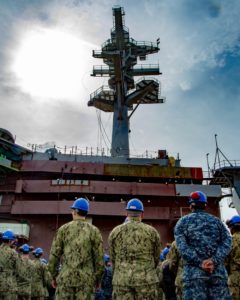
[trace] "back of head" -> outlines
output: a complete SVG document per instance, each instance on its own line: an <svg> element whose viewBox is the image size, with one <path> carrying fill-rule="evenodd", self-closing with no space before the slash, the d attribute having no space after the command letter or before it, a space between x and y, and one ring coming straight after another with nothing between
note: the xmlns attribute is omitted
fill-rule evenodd
<svg viewBox="0 0 240 300"><path fill-rule="evenodd" d="M83 198L79 198L77 199L76 199L71 207L71 208L77 212L77 214L84 216L86 216L88 214L89 210L89 201L87 199Z"/></svg>
<svg viewBox="0 0 240 300"><path fill-rule="evenodd" d="M240 216L238 215L233 216L229 221L228 219L226 222L227 226L231 229L232 232L232 230L235 231L240 231Z"/></svg>
<svg viewBox="0 0 240 300"><path fill-rule="evenodd" d="M110 256L108 254L104 254L104 260L105 264L106 264L110 262Z"/></svg>
<svg viewBox="0 0 240 300"><path fill-rule="evenodd" d="M188 202L190 206L194 209L205 209L205 208L207 204L207 195L200 191L194 191L196 192L192 192L189 197L189 201Z"/></svg>
<svg viewBox="0 0 240 300"><path fill-rule="evenodd" d="M27 254L33 249L27 244L23 244L19 249L19 251L23 253L23 254Z"/></svg>
<svg viewBox="0 0 240 300"><path fill-rule="evenodd" d="M139 216L144 212L144 208L143 204L139 199L135 198L134 198L130 200L129 200L127 204L126 209L128 213L129 218L130 217Z"/></svg>
<svg viewBox="0 0 240 300"><path fill-rule="evenodd" d="M39 247L37 248L32 252L33 254L36 258L41 257L41 256L43 253L43 249Z"/></svg>

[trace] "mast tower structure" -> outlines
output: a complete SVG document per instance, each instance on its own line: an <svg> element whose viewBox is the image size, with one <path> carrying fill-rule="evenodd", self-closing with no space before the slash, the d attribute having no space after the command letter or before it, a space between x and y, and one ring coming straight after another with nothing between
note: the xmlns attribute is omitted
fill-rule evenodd
<svg viewBox="0 0 240 300"><path fill-rule="evenodd" d="M113 123L112 134L111 157L123 157L127 158L130 156L129 143L129 120L137 108L141 104L150 104L165 103L165 98L160 96L160 84L158 80L154 78L147 78L145 77L134 83L134 76L139 76L160 75L159 64L137 65L137 59L141 60L146 60L146 56L150 54L156 53L160 50L159 45L159 38L156 43L150 42L139 42L130 37L128 28L124 24L124 9L118 6L113 8L114 26L111 31L111 38L104 43L101 50L93 50L93 57L102 59L107 66L102 65L93 67L92 76L109 76L108 86L102 86L90 95L88 106L93 106L105 112L113 112Z"/></svg>

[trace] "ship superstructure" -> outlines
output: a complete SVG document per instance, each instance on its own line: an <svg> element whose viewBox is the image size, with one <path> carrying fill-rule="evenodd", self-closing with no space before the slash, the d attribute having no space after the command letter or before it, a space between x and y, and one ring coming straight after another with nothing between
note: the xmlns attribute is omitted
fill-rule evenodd
<svg viewBox="0 0 240 300"><path fill-rule="evenodd" d="M104 43L100 51L93 51L93 56L102 59L106 66L94 66L92 76L109 76L108 86L100 88L90 96L89 106L93 106L105 112L113 112L112 148L110 157L104 154L99 155L70 153L60 153L54 146L43 153L34 149L30 150L16 144L12 135L4 129L0 130L0 232L7 228L13 228L23 239L29 239L30 244L43 247L48 253L56 229L64 223L71 220L70 205L75 198L86 197L90 202L90 212L88 220L101 229L103 235L105 248L107 252L107 237L113 227L123 222L125 218L125 207L128 200L134 197L140 198L143 202L145 207L145 221L155 227L161 234L163 243L170 242L173 238L172 230L175 223L181 216L189 212L187 202L189 193L196 190L200 190L207 193L209 203L208 208L214 215L219 215L218 203L222 196L220 185L207 185L201 167L181 167L179 157L173 159L168 157L166 150L159 150L154 158L143 158L131 157L129 147L129 120L132 114L140 104L164 103L165 98L160 96L160 84L156 79L147 77L160 74L159 65L138 65L137 61L144 60L147 55L159 52L159 40L155 43L147 42L138 42L131 38L123 20L124 12L121 7L113 7L114 26L111 32L111 38ZM146 76L138 81L134 81L134 76Z"/></svg>

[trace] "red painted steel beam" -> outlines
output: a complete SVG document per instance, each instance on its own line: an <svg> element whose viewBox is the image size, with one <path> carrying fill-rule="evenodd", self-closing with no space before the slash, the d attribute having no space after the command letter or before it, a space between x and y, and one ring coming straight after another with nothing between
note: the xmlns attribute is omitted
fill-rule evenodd
<svg viewBox="0 0 240 300"><path fill-rule="evenodd" d="M62 161L40 160L23 160L22 162L21 171L42 172L65 173L80 174L91 174L102 175L104 172L104 164L102 163L98 163L76 162Z"/></svg>
<svg viewBox="0 0 240 300"><path fill-rule="evenodd" d="M52 180L18 180L16 186L16 193L23 193L21 192L30 193L81 193L102 194L106 194L137 195L162 196L176 196L175 185L176 184L145 183L129 182L105 181L88 181L88 185L52 185Z"/></svg>
<svg viewBox="0 0 240 300"><path fill-rule="evenodd" d="M16 201L12 207L11 214L14 215L62 215L71 214L70 207L73 201ZM89 215L111 216L126 216L125 203L115 202L91 202ZM166 220L170 219L170 207L145 207L144 217L145 219L160 220L158 219Z"/></svg>

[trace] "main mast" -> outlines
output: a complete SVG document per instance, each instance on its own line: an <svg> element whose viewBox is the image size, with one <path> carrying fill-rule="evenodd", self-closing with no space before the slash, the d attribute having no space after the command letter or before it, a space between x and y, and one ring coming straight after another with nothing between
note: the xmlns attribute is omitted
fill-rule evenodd
<svg viewBox="0 0 240 300"><path fill-rule="evenodd" d="M93 57L102 59L107 66L94 66L92 76L109 76L108 86L103 86L90 95L90 100L87 106L93 106L105 112L113 112L113 121L112 136L111 155L114 157L130 157L129 144L129 122L130 118L140 104L162 103L166 100L160 96L160 85L157 79L149 78L143 78L136 83L134 81L134 76L160 75L159 65L137 65L137 59L145 60L147 55L159 52L159 39L156 43L148 42L138 42L129 37L129 30L124 24L124 11L122 7L113 7L114 25L111 31L111 37L102 46L102 50L93 50ZM133 111L129 114L127 113Z"/></svg>

